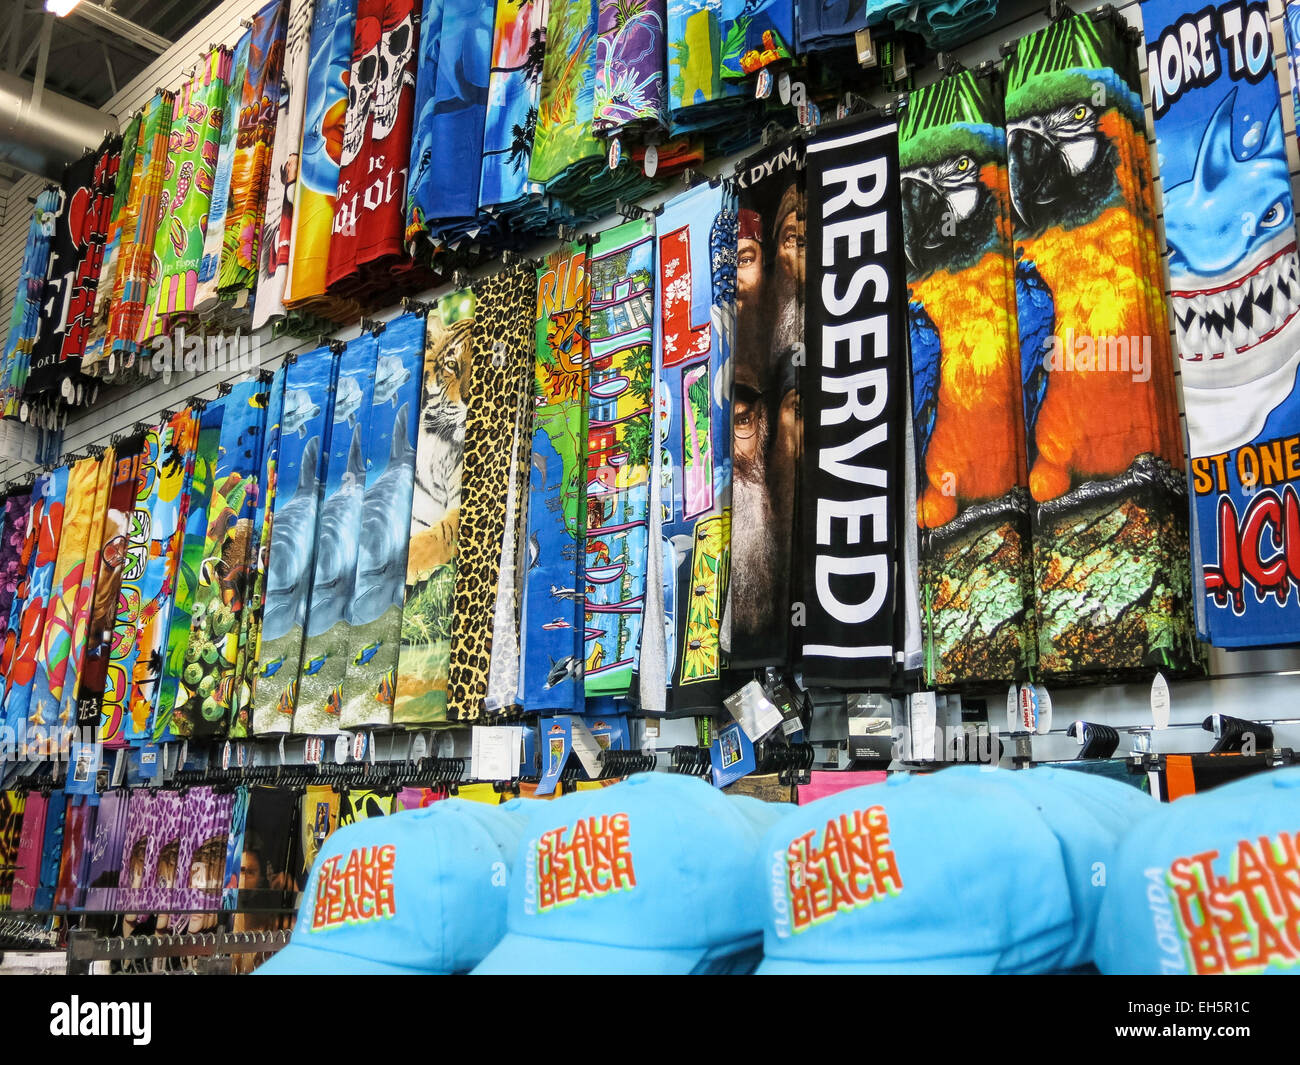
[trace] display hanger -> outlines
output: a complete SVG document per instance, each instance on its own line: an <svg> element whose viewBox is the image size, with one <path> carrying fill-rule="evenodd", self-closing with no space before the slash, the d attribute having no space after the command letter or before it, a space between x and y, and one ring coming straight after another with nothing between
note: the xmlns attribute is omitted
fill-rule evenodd
<svg viewBox="0 0 1300 1065"><path fill-rule="evenodd" d="M1108 759L1112 757L1119 744L1119 732L1111 727L1076 719L1067 728L1067 736L1081 739L1082 745L1076 760Z"/></svg>
<svg viewBox="0 0 1300 1065"><path fill-rule="evenodd" d="M1242 752L1248 742L1256 752L1271 751L1274 745L1274 734L1271 727L1252 721L1222 714L1215 714L1204 718L1201 728L1216 733L1217 738L1209 753L1216 754Z"/></svg>

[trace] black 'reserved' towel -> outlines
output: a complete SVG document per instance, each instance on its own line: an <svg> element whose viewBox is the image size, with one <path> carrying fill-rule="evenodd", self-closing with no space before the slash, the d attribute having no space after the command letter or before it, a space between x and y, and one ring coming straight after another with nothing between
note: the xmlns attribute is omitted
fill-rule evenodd
<svg viewBox="0 0 1300 1065"><path fill-rule="evenodd" d="M873 118L828 130L807 145L808 276L806 310L807 361L802 389L804 435L802 513L805 538L804 580L803 677L805 685L857 690L889 683L894 659L896 571L899 555L898 519L902 487L899 454L903 438L906 286L900 213L897 123Z"/></svg>

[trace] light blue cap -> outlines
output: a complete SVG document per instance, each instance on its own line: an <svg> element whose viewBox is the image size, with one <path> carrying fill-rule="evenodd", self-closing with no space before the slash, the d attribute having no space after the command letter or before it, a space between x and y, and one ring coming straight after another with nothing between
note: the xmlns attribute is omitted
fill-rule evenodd
<svg viewBox="0 0 1300 1065"><path fill-rule="evenodd" d="M1015 789L989 780L998 773L949 769L932 775L894 774L883 783L846 790L798 808L781 819L765 836L758 873L766 889L768 912L760 974L916 973L979 974L1051 970L1071 946L1076 923L1061 845L1034 804Z"/></svg>
<svg viewBox="0 0 1300 1065"><path fill-rule="evenodd" d="M447 974L471 970L489 951L505 932L505 910L510 868L527 820L523 799L495 807L454 798L425 807L361 821L336 830L326 841L317 855L290 942L256 971L265 975Z"/></svg>
<svg viewBox="0 0 1300 1065"><path fill-rule="evenodd" d="M763 913L762 887L749 876L763 833L786 809L751 798L726 796L700 779L668 773L643 773L603 789L575 793L534 807L511 880L506 936L473 972L480 974L684 974L716 968L719 959L751 949L761 940Z"/></svg>
<svg viewBox="0 0 1300 1065"><path fill-rule="evenodd" d="M1095 930L1108 879L1108 873L1121 839L1134 824L1161 808L1159 802L1133 786L1099 776L1048 767L990 771L975 767L957 767L945 773L974 774L991 786L1003 785L1014 789L1034 805L1061 847L1075 922L1075 935L1062 953L1032 960L1020 972L1075 969L1093 962Z"/></svg>
<svg viewBox="0 0 1300 1065"><path fill-rule="evenodd" d="M1126 835L1113 863L1097 930L1096 964L1105 974L1263 974L1300 976L1300 767L1261 773L1163 805Z"/></svg>

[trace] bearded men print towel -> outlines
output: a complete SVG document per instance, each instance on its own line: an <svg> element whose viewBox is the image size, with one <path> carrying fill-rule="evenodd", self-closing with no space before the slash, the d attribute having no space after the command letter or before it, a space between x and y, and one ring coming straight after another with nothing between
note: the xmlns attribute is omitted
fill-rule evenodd
<svg viewBox="0 0 1300 1065"><path fill-rule="evenodd" d="M1180 0L1148 0L1142 5L1162 184L1170 283L1191 457L1198 635L1223 648L1300 642L1300 617L1295 608L1300 571L1290 560L1298 547L1290 539L1300 512L1300 472L1294 459L1300 441L1300 390L1295 382L1300 359L1300 288L1293 200L1277 80L1273 68L1268 5L1259 1L1204 9ZM1180 42L1194 33L1195 50Z"/></svg>

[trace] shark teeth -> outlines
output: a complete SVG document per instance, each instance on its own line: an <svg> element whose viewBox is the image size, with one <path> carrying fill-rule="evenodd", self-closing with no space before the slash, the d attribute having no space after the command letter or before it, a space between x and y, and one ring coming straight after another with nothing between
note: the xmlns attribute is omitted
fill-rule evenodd
<svg viewBox="0 0 1300 1065"><path fill-rule="evenodd" d="M1300 264L1296 244L1292 243L1269 259L1248 276L1233 285L1207 290L1184 290L1171 292L1171 299L1181 357L1189 361L1230 357L1248 351L1286 326L1300 309Z"/></svg>

